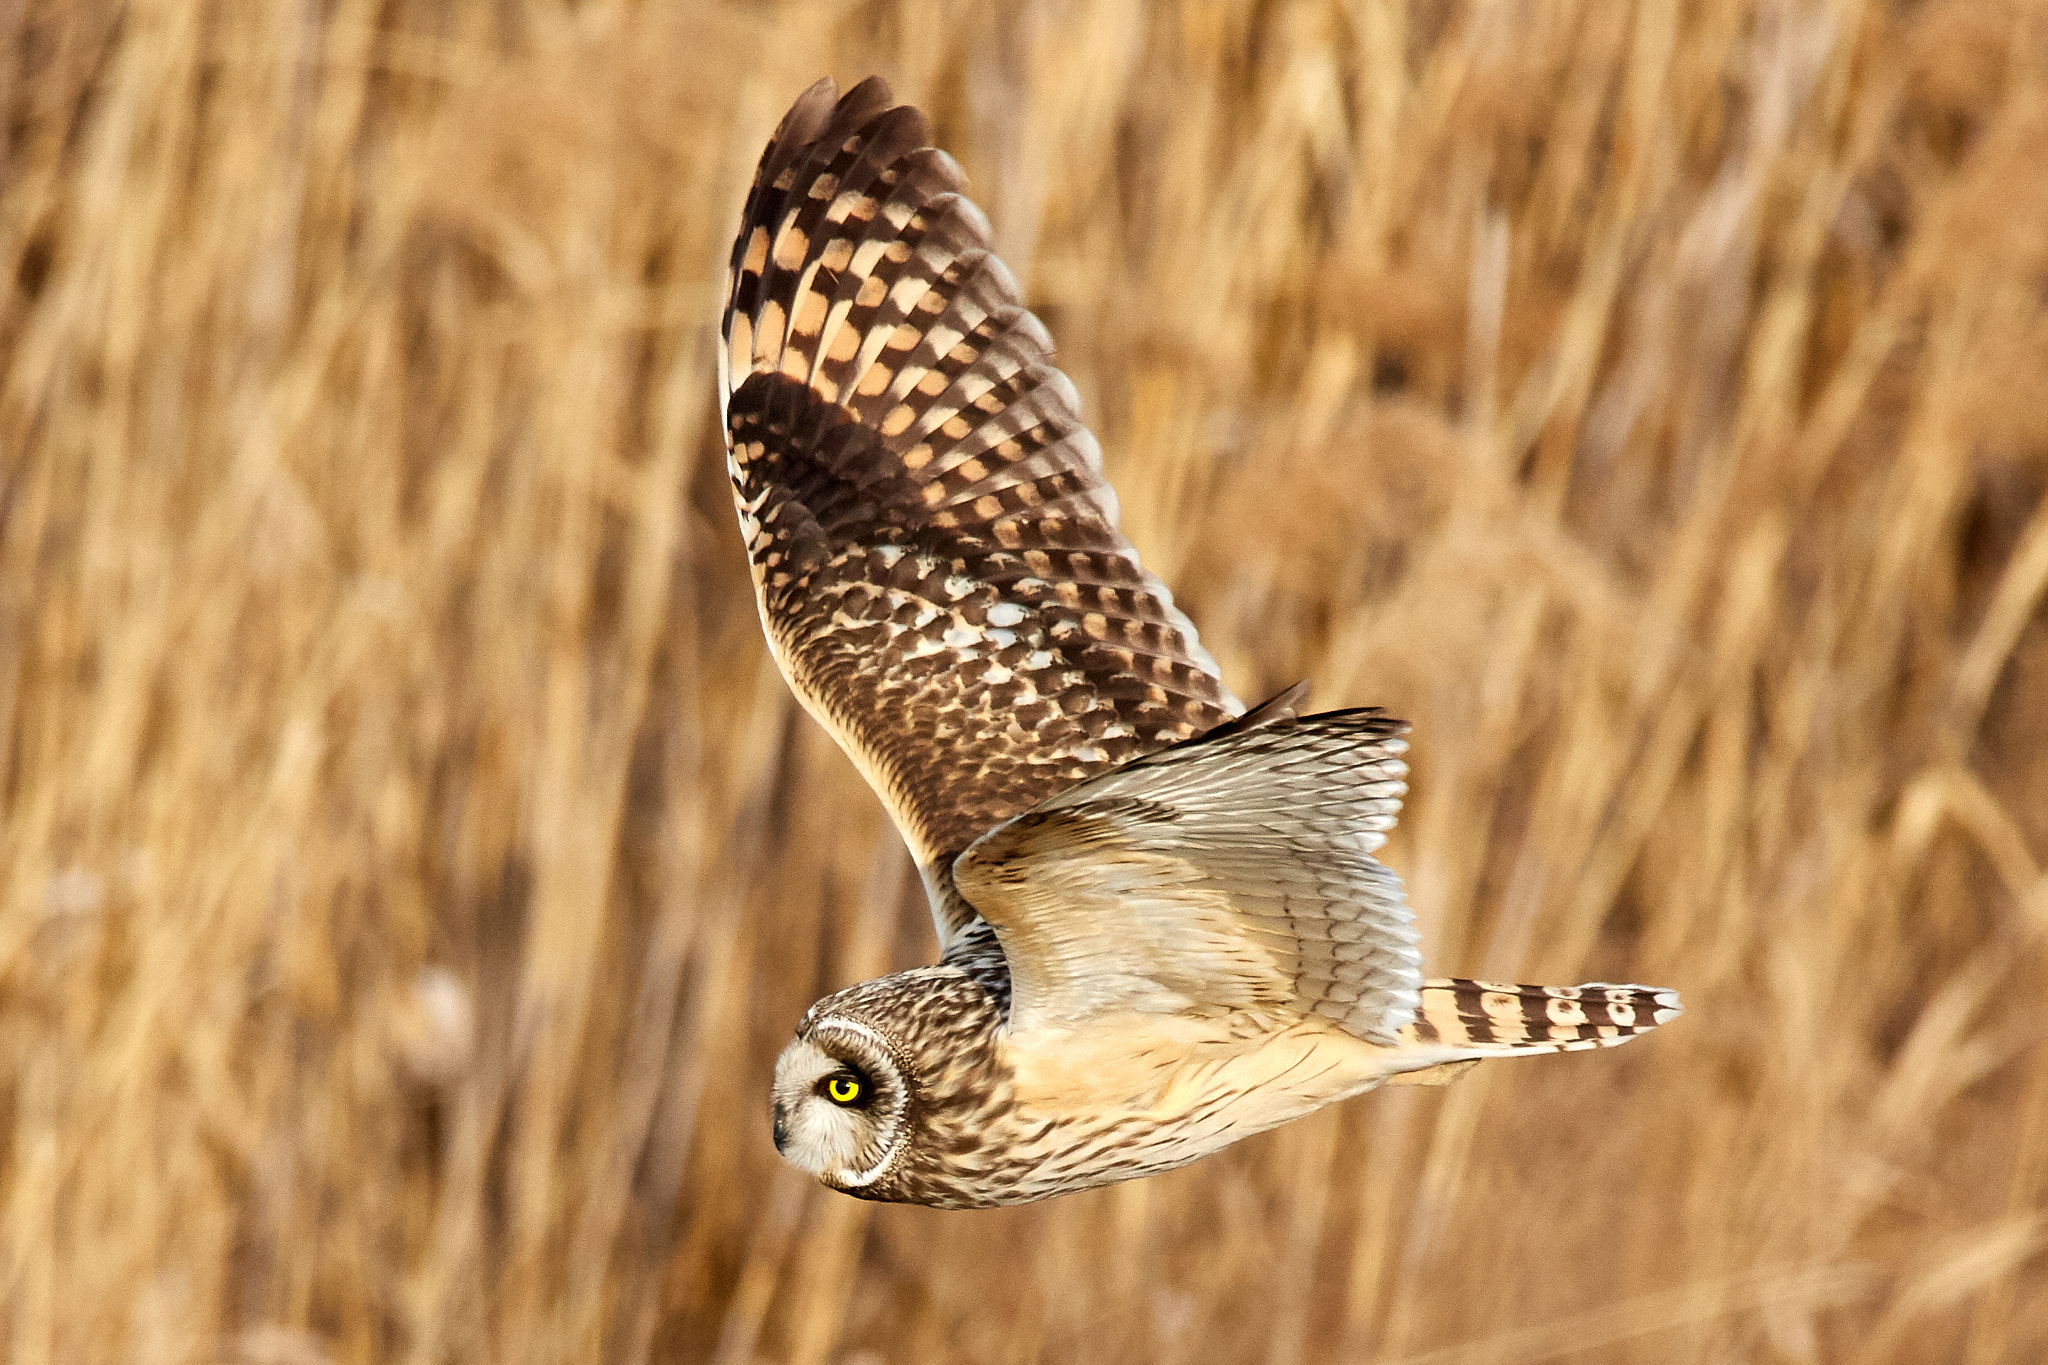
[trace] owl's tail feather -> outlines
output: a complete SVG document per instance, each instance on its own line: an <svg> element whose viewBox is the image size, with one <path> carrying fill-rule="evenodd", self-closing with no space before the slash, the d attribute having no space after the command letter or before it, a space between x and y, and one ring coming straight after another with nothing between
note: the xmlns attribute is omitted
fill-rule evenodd
<svg viewBox="0 0 2048 1365"><path fill-rule="evenodd" d="M1593 983L1570 987L1531 986L1446 978L1424 981L1415 1019L1402 1030L1403 1051L1422 1064L1398 1080L1413 1084L1436 1084L1465 1068L1457 1064L1493 1056L1575 1051L1616 1045L1678 1017L1683 1009L1676 991L1637 985Z"/></svg>

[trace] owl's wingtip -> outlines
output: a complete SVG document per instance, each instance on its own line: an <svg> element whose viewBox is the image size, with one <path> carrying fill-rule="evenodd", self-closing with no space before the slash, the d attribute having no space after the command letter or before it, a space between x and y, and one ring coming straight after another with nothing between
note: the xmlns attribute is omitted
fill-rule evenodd
<svg viewBox="0 0 2048 1365"><path fill-rule="evenodd" d="M878 74L871 74L849 89L844 98L849 101L885 106L895 103L895 99L892 88L887 79ZM829 87L833 84L828 77L818 82Z"/></svg>

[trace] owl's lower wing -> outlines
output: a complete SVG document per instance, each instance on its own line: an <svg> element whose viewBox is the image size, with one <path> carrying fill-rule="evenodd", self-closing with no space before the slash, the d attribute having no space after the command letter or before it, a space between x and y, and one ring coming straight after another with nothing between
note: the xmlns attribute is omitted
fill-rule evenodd
<svg viewBox="0 0 2048 1365"><path fill-rule="evenodd" d="M978 835L1072 784L1210 728L1239 711L1189 623L1116 528L1116 503L1069 381L1049 363L1050 337L1024 307L951 158L931 147L924 119L871 79L836 101L829 81L813 86L788 113L763 157L732 253L720 364L731 476L766 634L788 682L880 793L932 884L942 940L953 941L974 919L949 884L952 858Z"/></svg>
<svg viewBox="0 0 2048 1365"><path fill-rule="evenodd" d="M958 886L993 926L1011 967L1013 1032L1070 1027L1121 1011L1213 1017L1237 1013L1273 1027L1303 1015L1321 1016L1366 1041L1395 1045L1416 1014L1421 983L1418 939L1399 879L1371 856L1395 821L1405 789L1405 724L1368 709L1236 726L1144 758L1067 791L977 840L954 864Z"/></svg>

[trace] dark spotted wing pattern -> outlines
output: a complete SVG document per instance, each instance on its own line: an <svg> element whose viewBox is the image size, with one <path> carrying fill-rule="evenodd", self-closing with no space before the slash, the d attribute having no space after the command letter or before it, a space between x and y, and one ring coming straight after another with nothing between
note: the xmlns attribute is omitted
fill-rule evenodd
<svg viewBox="0 0 2048 1365"><path fill-rule="evenodd" d="M786 115L761 161L731 258L720 367L733 485L769 644L796 694L865 772L921 862L947 944L977 922L951 885L950 860L982 832L1072 784L1209 729L1240 711L1189 623L1116 528L1116 503L1068 379L1048 362L1052 343L989 246L988 226L916 109L894 106L886 83L870 79L835 101L830 81L811 87Z"/></svg>

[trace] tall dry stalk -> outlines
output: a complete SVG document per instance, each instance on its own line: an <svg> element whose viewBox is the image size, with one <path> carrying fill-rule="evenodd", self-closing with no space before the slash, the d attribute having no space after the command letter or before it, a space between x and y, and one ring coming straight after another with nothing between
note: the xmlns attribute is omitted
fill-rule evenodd
<svg viewBox="0 0 2048 1365"><path fill-rule="evenodd" d="M0 727L0 1353L12 1362L759 1361L2035 1361L2048 1354L2048 610L2048 5L2038 0L1308 0L821 6L82 0L0 7ZM1485 1067L1446 1092L1375 1094L1162 1178L996 1214L870 1207L813 1188L775 1161L762 1108L770 1059L816 994L930 952L914 877L859 778L790 703L761 646L725 492L711 376L717 266L762 138L803 84L879 70L935 115L1087 399L1134 537L1247 697L1308 675L1325 705L1383 704L1416 722L1414 795L1389 859L1408 879L1440 969L1536 979L1637 978L1681 986L1688 1017L1622 1053Z"/></svg>

